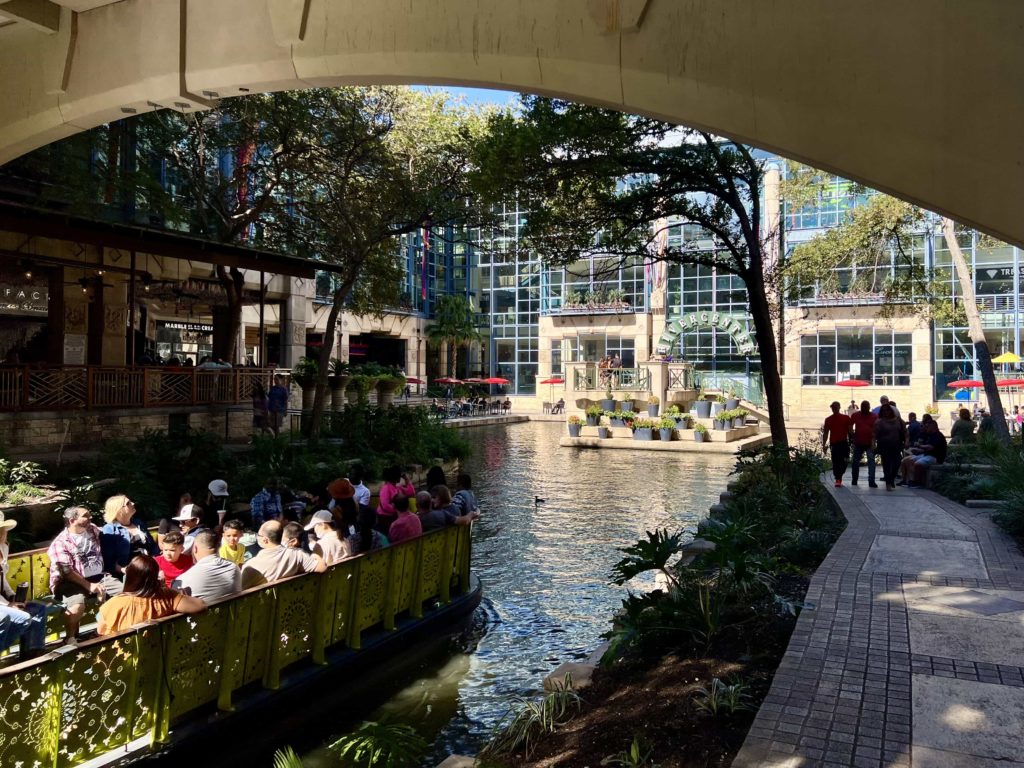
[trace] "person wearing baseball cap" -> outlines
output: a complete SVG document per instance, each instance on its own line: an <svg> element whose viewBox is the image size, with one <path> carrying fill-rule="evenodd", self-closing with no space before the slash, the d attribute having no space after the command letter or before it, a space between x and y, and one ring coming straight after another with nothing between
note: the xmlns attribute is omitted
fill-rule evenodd
<svg viewBox="0 0 1024 768"><path fill-rule="evenodd" d="M314 513L308 524L304 526L306 531L312 531L316 537L316 543L313 548L313 553L321 557L326 565L329 566L344 559L349 555L346 546L338 535L336 524L332 512L325 510L321 510Z"/></svg>
<svg viewBox="0 0 1024 768"><path fill-rule="evenodd" d="M202 524L203 508L196 504L186 504L181 509L178 515L172 518L173 521L179 523L184 540L184 553L190 553L195 539L195 535L204 530L209 530L209 527Z"/></svg>

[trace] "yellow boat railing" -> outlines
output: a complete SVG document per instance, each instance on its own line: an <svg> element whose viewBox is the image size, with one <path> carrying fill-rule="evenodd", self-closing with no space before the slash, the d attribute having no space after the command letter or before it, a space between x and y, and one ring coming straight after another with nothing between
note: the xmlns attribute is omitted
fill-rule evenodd
<svg viewBox="0 0 1024 768"><path fill-rule="evenodd" d="M74 766L149 735L152 745L167 742L171 726L199 708L215 703L220 710L231 710L235 691L254 682L272 690L279 686L282 670L302 660L325 665L328 648L360 648L362 634L372 628L394 629L399 616L421 617L427 601L449 602L453 595L469 592L470 526L453 526L339 563L322 574L309 574L258 587L214 603L203 614L174 616L140 625L122 633L87 641L72 649L58 651L0 672L0 766ZM11 582L29 581L35 595L49 592L44 580L49 565L44 551L12 557Z"/></svg>

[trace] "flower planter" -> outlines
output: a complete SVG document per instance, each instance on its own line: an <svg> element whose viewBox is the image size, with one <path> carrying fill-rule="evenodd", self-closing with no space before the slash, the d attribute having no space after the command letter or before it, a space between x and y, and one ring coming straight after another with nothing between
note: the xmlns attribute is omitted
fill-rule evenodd
<svg viewBox="0 0 1024 768"><path fill-rule="evenodd" d="M610 437L610 428L605 426L598 426L598 437L601 439L606 439Z"/></svg>
<svg viewBox="0 0 1024 768"><path fill-rule="evenodd" d="M580 436L581 426L580 424L568 424L568 430L569 436L575 438Z"/></svg>
<svg viewBox="0 0 1024 768"><path fill-rule="evenodd" d="M725 408L725 403L717 402L712 402L711 407L710 414L712 417L722 412Z"/></svg>
<svg viewBox="0 0 1024 768"><path fill-rule="evenodd" d="M360 398L360 394L358 390L354 388L350 388L346 390L345 395L349 404L354 405L358 405Z"/></svg>
<svg viewBox="0 0 1024 768"><path fill-rule="evenodd" d="M649 417L653 418L658 416L659 406L658 404L647 404L647 412Z"/></svg>
<svg viewBox="0 0 1024 768"><path fill-rule="evenodd" d="M716 419L714 422L714 429L718 431L727 431L730 425L730 422L723 421Z"/></svg>
<svg viewBox="0 0 1024 768"><path fill-rule="evenodd" d="M737 429L742 428L746 426L746 421L745 417L738 417L733 420L733 427Z"/></svg>
<svg viewBox="0 0 1024 768"><path fill-rule="evenodd" d="M685 416L675 418L676 424L676 429L684 429L688 426L689 418Z"/></svg>
<svg viewBox="0 0 1024 768"><path fill-rule="evenodd" d="M619 418L610 418L610 427L618 427L620 428L626 426L623 420Z"/></svg>
<svg viewBox="0 0 1024 768"><path fill-rule="evenodd" d="M377 396L377 402L378 406L389 406L393 404L394 396L393 390L383 391L385 390L378 389Z"/></svg>
<svg viewBox="0 0 1024 768"><path fill-rule="evenodd" d="M598 426L598 422L599 416L592 416L588 415L586 418L586 425L589 427L594 427Z"/></svg>
<svg viewBox="0 0 1024 768"><path fill-rule="evenodd" d="M609 411L614 410L615 406L615 399L603 399L598 402L602 410Z"/></svg>
<svg viewBox="0 0 1024 768"><path fill-rule="evenodd" d="M701 443L705 442L707 438L706 433L702 432L694 431L694 438L695 442Z"/></svg>
<svg viewBox="0 0 1024 768"><path fill-rule="evenodd" d="M726 410L734 410L739 408L739 402L740 402L738 398L727 398L724 405Z"/></svg>
<svg viewBox="0 0 1024 768"><path fill-rule="evenodd" d="M653 441L653 429L649 428L636 428L633 433L633 439L639 441Z"/></svg>
<svg viewBox="0 0 1024 768"><path fill-rule="evenodd" d="M698 419L699 418L708 418L711 416L712 402L707 400L697 400L694 404L693 409Z"/></svg>
<svg viewBox="0 0 1024 768"><path fill-rule="evenodd" d="M670 428L660 428L659 433L660 439L667 442L673 440L673 434L674 430Z"/></svg>

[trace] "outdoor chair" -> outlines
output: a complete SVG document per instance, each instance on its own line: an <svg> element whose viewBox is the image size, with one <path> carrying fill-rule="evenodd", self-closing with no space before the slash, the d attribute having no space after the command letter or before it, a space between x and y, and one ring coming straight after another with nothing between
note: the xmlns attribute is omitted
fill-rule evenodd
<svg viewBox="0 0 1024 768"><path fill-rule="evenodd" d="M547 414L552 413L552 404L545 400L542 404L542 413Z"/></svg>

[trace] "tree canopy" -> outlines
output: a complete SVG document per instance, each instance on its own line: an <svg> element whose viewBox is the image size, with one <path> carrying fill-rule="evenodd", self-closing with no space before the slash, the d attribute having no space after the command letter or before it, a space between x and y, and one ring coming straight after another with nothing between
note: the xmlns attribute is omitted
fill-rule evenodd
<svg viewBox="0 0 1024 768"><path fill-rule="evenodd" d="M530 213L522 237L549 264L568 265L585 256L599 256L625 264L640 259L709 266L742 279L747 288L749 308L759 346L773 440L780 445L787 443L776 345L772 328L771 304L764 284L772 272L764 259L761 206L762 165L745 146L698 131L647 118L535 96L524 97L521 112L492 115L489 133L478 146L472 180L486 200L497 201L515 193L530 198ZM656 247L658 236L669 220L700 225L716 242L711 250L692 241L677 246Z"/></svg>

